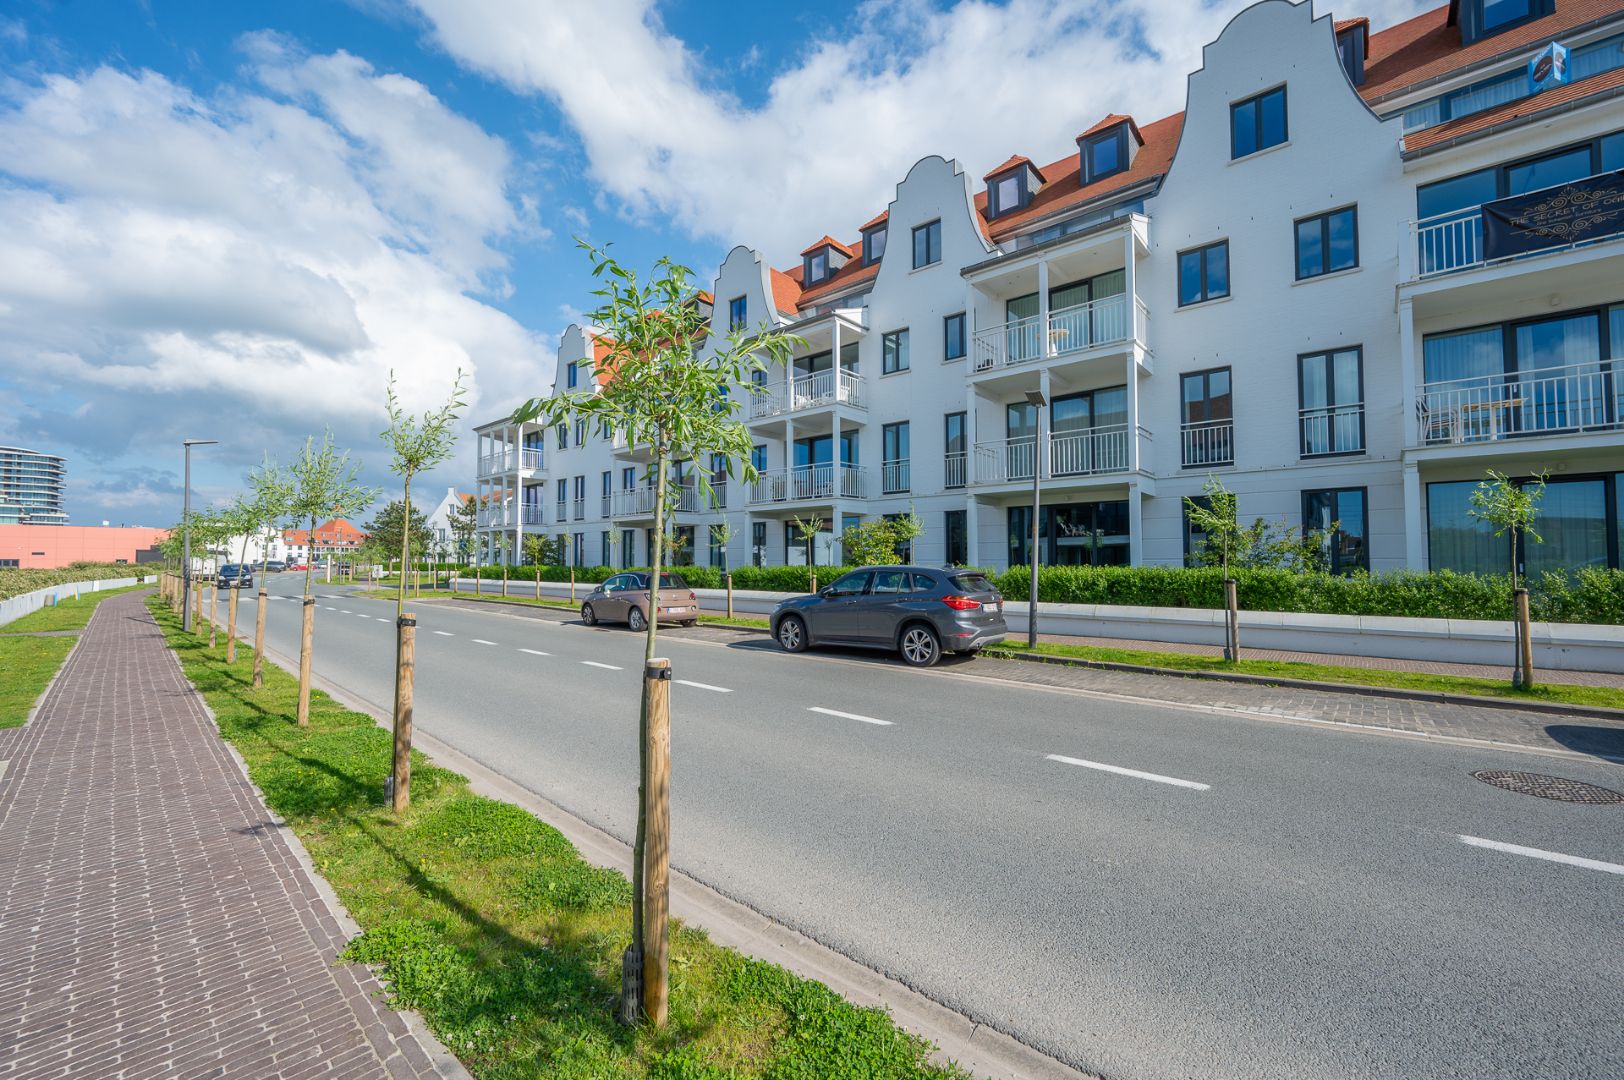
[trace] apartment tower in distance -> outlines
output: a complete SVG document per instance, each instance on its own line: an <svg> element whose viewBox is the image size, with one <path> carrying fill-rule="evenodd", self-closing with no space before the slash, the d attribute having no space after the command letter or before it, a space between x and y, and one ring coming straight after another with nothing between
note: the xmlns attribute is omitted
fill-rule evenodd
<svg viewBox="0 0 1624 1080"><path fill-rule="evenodd" d="M0 446L0 524L64 525L68 522L64 506L65 463L62 457L16 447Z"/></svg>

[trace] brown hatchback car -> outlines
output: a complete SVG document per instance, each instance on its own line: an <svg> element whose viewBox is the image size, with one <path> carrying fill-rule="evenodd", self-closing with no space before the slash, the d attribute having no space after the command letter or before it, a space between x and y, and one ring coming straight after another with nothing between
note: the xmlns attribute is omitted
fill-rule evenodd
<svg viewBox="0 0 1624 1080"><path fill-rule="evenodd" d="M585 599L581 608L582 621L590 626L603 622L626 622L634 632L646 629L650 603L650 574L645 572L626 572L612 576L594 589ZM659 623L692 626L698 622L700 614L698 597L678 574L661 572L656 616Z"/></svg>

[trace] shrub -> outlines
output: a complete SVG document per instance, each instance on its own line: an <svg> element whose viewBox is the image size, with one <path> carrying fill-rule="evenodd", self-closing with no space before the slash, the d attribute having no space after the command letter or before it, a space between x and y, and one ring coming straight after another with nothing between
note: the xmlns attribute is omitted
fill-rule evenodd
<svg viewBox="0 0 1624 1080"><path fill-rule="evenodd" d="M21 568L0 568L0 599L7 599L51 586L83 581L119 579L128 577L156 579L164 567L156 564L139 564L74 562L67 567L51 569Z"/></svg>

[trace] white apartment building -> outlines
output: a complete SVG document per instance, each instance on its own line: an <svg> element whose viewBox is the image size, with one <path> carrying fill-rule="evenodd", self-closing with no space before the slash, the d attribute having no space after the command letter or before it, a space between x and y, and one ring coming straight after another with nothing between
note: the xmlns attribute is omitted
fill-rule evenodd
<svg viewBox="0 0 1624 1080"><path fill-rule="evenodd" d="M883 211L839 240L823 235L786 271L743 245L728 253L714 284L714 334L769 324L806 339L789 366L768 372L761 392L734 393L754 441L755 483L726 482L725 461L682 463L675 528L684 558L715 565L806 561L789 520L817 516L829 524L817 561L836 562L839 530L864 518L915 511L926 524L912 558L1002 567L1028 561L1034 470L1041 490L1041 558L1048 563L1180 565L1191 546L1184 505L1213 474L1238 494L1240 513L1302 527L1338 524L1329 552L1337 568L1505 571L1511 549L1465 513L1470 490L1486 470L1549 478L1539 543L1518 554L1528 569L1622 565L1624 493L1624 0L1459 0L1378 33L1363 19L1314 18L1309 4L1266 0L1241 12L1205 50L1182 113L1153 120L1084 114L1064 155L1039 167L1023 148L977 181L958 162L932 156L915 163ZM517 558L527 534L565 535L579 564L646 565L652 512L646 454L573 423L552 432L499 419L478 428L482 558ZM554 386L562 393L593 385L605 347L591 327L571 326L562 337ZM692 482L696 467L716 476L710 500ZM732 532L724 555L713 529L724 522Z"/></svg>

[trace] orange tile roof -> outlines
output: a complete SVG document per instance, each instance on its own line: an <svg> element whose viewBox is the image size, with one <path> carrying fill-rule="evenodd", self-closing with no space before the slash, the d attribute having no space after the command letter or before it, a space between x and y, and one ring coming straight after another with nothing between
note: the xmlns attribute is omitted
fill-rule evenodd
<svg viewBox="0 0 1624 1080"><path fill-rule="evenodd" d="M803 257L814 253L824 247L831 247L849 258L853 257L853 251L851 247L836 240L826 234L800 253Z"/></svg>
<svg viewBox="0 0 1624 1080"><path fill-rule="evenodd" d="M1075 141L1080 141L1091 136L1123 122L1127 123L1131 132L1141 146L1144 142L1142 134L1130 115L1113 113L1107 116L1079 135Z"/></svg>
<svg viewBox="0 0 1624 1080"><path fill-rule="evenodd" d="M1040 180L1046 179L1041 171L1036 167L1029 158L1023 155L1015 154L1003 163L984 175L983 180L988 181L1021 165L1027 166L1037 172Z"/></svg>
<svg viewBox="0 0 1624 1080"><path fill-rule="evenodd" d="M800 296L798 302L801 307L809 306L832 294L843 291L848 287L873 278L878 273L880 262L864 265L854 258L828 279L814 287L803 292Z"/></svg>
<svg viewBox="0 0 1624 1080"><path fill-rule="evenodd" d="M773 302L780 313L795 315L802 291L799 279L801 267L795 267L793 276L772 268L770 274Z"/></svg>
<svg viewBox="0 0 1624 1080"><path fill-rule="evenodd" d="M888 220L888 209L881 212L860 227L858 231L865 232L887 222Z"/></svg>
<svg viewBox="0 0 1624 1080"><path fill-rule="evenodd" d="M1425 129L1404 137L1404 151L1411 153L1447 142L1516 119L1540 113L1560 105L1607 93L1624 85L1624 67L1576 82L1557 87L1529 98L1513 101L1452 121Z"/></svg>
<svg viewBox="0 0 1624 1080"><path fill-rule="evenodd" d="M593 373L595 381L601 386L607 385L613 374L613 365L606 362L612 351L614 344L613 339L594 336L593 341Z"/></svg>

